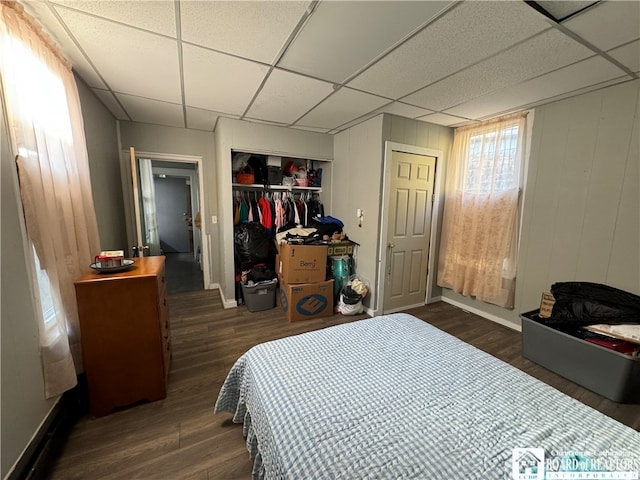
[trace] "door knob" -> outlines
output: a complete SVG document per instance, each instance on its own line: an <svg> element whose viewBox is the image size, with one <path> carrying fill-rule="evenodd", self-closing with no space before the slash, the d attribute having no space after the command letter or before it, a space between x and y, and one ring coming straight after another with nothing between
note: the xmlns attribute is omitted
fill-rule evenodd
<svg viewBox="0 0 640 480"><path fill-rule="evenodd" d="M391 248L391 249L395 247L395 244L393 242L389 242L387 246L389 247L387 248Z"/></svg>

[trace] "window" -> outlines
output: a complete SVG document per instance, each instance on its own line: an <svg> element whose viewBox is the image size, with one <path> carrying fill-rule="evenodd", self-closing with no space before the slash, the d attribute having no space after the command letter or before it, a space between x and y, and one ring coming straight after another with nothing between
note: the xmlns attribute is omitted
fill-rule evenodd
<svg viewBox="0 0 640 480"><path fill-rule="evenodd" d="M467 160L464 188L465 193L482 193L487 194L493 191L502 192L519 186L519 170L520 164L518 154L518 139L519 125L513 125L498 132L494 131L471 136Z"/></svg>
<svg viewBox="0 0 640 480"><path fill-rule="evenodd" d="M88 161L78 93L72 71L53 43L18 2L0 2L0 69L2 92L18 174L25 225L32 254L33 284L42 313L38 320L38 339L43 371L45 396L49 398L59 395L76 384L76 374L82 371L82 357L77 307L73 282L85 270L100 246L91 190Z"/></svg>
<svg viewBox="0 0 640 480"><path fill-rule="evenodd" d="M513 308L515 289L518 206L523 151L524 115L519 114L509 117L456 130L447 176L445 191L445 205L438 272L438 284L464 295L508 308Z"/></svg>
<svg viewBox="0 0 640 480"><path fill-rule="evenodd" d="M34 246L32 244L32 252L34 260L34 264L36 275L39 300L43 321L45 325L51 324L55 319L55 309L50 280L45 270L41 266L40 261Z"/></svg>

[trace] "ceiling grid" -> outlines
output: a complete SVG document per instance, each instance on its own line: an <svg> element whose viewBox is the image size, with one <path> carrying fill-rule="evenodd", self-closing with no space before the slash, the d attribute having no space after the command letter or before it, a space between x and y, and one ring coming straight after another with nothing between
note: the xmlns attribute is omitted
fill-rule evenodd
<svg viewBox="0 0 640 480"><path fill-rule="evenodd" d="M636 1L398 1L230 1L162 0L134 1L22 0L26 8L56 41L74 69L118 119L213 131L220 116L333 134L383 112L450 126L465 124L638 78L640 70L640 2Z"/></svg>

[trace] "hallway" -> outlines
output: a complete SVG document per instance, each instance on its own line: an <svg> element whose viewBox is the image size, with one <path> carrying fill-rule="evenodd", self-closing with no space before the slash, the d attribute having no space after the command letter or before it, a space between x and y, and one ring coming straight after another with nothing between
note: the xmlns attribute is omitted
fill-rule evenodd
<svg viewBox="0 0 640 480"><path fill-rule="evenodd" d="M163 253L166 257L166 264L165 264L167 284L167 294L199 291L203 290L203 273L198 262L194 259L192 251L184 253Z"/></svg>

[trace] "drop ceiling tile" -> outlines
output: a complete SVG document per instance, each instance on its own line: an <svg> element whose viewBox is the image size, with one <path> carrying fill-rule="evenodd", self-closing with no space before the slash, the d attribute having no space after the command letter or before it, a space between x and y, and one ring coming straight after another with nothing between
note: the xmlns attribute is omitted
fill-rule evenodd
<svg viewBox="0 0 640 480"><path fill-rule="evenodd" d="M132 121L138 122L177 127L185 127L182 105L174 104L140 97L117 93L117 97L131 117Z"/></svg>
<svg viewBox="0 0 640 480"><path fill-rule="evenodd" d="M67 32L57 19L46 3L41 1L32 1L24 3L26 11L39 21L43 28L59 47L73 68L90 87L101 88L107 88L103 81L74 42Z"/></svg>
<svg viewBox="0 0 640 480"><path fill-rule="evenodd" d="M481 97L447 110L445 113L467 117L473 119L479 119L491 115L519 109L534 104L539 104L551 102L556 96L608 81L621 76L625 73L602 57L596 56L567 67L492 94Z"/></svg>
<svg viewBox="0 0 640 480"><path fill-rule="evenodd" d="M546 73L591 56L594 52L557 30L548 30L514 47L460 72L435 83L417 92L401 99L406 102L439 111L449 108L480 96ZM548 55L551 50L554 55Z"/></svg>
<svg viewBox="0 0 640 480"><path fill-rule="evenodd" d="M308 127L301 125L293 125L288 128L292 128L294 129L308 131L320 133L328 133L329 129L326 128Z"/></svg>
<svg viewBox="0 0 640 480"><path fill-rule="evenodd" d="M469 121L469 119L441 113L433 113L435 114L428 115L418 118L418 120L440 125L446 126L450 126L459 124L464 123Z"/></svg>
<svg viewBox="0 0 640 480"><path fill-rule="evenodd" d="M258 96L248 111L247 116L259 119L267 119L286 124L292 123L307 112L323 99L333 92L333 84L317 80L281 70L274 69L269 76Z"/></svg>
<svg viewBox="0 0 640 480"><path fill-rule="evenodd" d="M568 1L564 0L540 1L535 2L542 7L557 20L561 20L583 9L592 4L597 3L592 0L583 1L577 0Z"/></svg>
<svg viewBox="0 0 640 480"><path fill-rule="evenodd" d="M286 42L290 34L304 15L310 1L188 1L183 0L180 4L181 14L182 40L220 51L266 63L271 64Z"/></svg>
<svg viewBox="0 0 640 480"><path fill-rule="evenodd" d="M229 114L242 115L259 87L268 71L268 67L260 64L219 53L199 47L184 44L183 51L184 86L186 103L190 106Z"/></svg>
<svg viewBox="0 0 640 480"><path fill-rule="evenodd" d="M350 82L349 86L397 99L508 47L514 43L547 29L549 25L542 15L523 2L463 2L422 31Z"/></svg>
<svg viewBox="0 0 640 480"><path fill-rule="evenodd" d="M636 1L612 1L602 2L566 21L562 24L600 49L605 51L636 39L640 38L640 2Z"/></svg>
<svg viewBox="0 0 640 480"><path fill-rule="evenodd" d="M363 116L357 118L352 121L345 124L341 125L335 129L336 131L331 134L339 132L338 131L342 131L353 127L381 114L380 112L375 111L367 113Z"/></svg>
<svg viewBox="0 0 640 480"><path fill-rule="evenodd" d="M140 1L108 1L52 0L52 3L125 24L176 38L175 2L150 0Z"/></svg>
<svg viewBox="0 0 640 480"><path fill-rule="evenodd" d="M113 91L176 103L181 102L181 94L176 41L117 24L63 8L57 7L59 13L73 35L77 39L92 62Z"/></svg>
<svg viewBox="0 0 640 480"><path fill-rule="evenodd" d="M433 113L433 111L399 102L392 102L387 105L385 105L377 110L378 113L387 113L414 119L428 114Z"/></svg>
<svg viewBox="0 0 640 480"><path fill-rule="evenodd" d="M113 93L107 90L98 89L94 88L92 90L95 94L118 120L130 120L127 114L122 107L118 102Z"/></svg>
<svg viewBox="0 0 640 480"><path fill-rule="evenodd" d="M287 124L283 123L265 120L258 119L247 117L243 117L243 119L252 123L257 123L265 125L269 125L281 127L287 127Z"/></svg>
<svg viewBox="0 0 640 480"><path fill-rule="evenodd" d="M640 72L640 40L638 40L612 50L607 53L620 62L632 71L635 72Z"/></svg>
<svg viewBox="0 0 640 480"><path fill-rule="evenodd" d="M187 128L200 130L213 131L217 121L220 116L220 113L187 106L186 108Z"/></svg>
<svg viewBox="0 0 640 480"><path fill-rule="evenodd" d="M320 3L277 65L282 67L334 82L341 83L447 7L452 2L383 1L365 2L331 1Z"/></svg>
<svg viewBox="0 0 640 480"><path fill-rule="evenodd" d="M331 129L352 121L374 110L389 102L383 98L346 88L341 88L326 100L303 117L296 123L300 125Z"/></svg>

